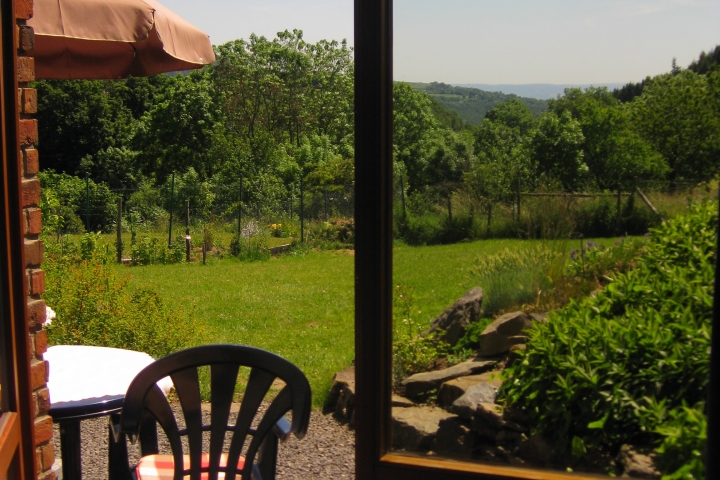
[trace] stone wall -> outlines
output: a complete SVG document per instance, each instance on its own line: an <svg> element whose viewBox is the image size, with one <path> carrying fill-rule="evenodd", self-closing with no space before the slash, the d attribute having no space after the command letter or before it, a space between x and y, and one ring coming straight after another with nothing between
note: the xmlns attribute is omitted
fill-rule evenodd
<svg viewBox="0 0 720 480"><path fill-rule="evenodd" d="M33 16L33 0L16 0L15 4L17 25L16 38L18 61L18 99L20 116L18 133L22 160L22 194L24 225L24 248L27 284L27 322L31 353L30 361L34 408L34 430L35 452L37 478L41 480L55 480L55 475L51 470L54 460L52 419L49 415L50 401L47 385L48 375L48 363L42 358L47 348L47 333L42 327L46 319L45 302L39 298L45 288L45 280L41 265L43 258L43 245L39 237L42 226L42 221L39 207L40 199L40 186L37 176L39 169L38 150L34 147L38 140L38 129L37 120L31 117L37 112L37 91L27 85L35 79L34 60L25 53L33 48L34 38L32 28L26 25L26 20Z"/></svg>

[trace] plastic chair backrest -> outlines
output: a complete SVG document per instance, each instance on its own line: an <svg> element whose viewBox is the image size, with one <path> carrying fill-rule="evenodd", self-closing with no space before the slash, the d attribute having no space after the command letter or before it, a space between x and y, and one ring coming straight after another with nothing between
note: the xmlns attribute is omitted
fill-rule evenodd
<svg viewBox="0 0 720 480"><path fill-rule="evenodd" d="M189 474L192 480L200 480L201 472L208 471L208 480L216 480L220 471L225 471L225 479L232 480L238 472L243 480L250 480L253 471L258 472L255 460L259 449L268 434L273 435L273 429L288 411L292 411L290 430L299 440L307 433L311 404L311 390L306 377L296 366L281 357L261 349L238 345L205 345L177 352L158 360L141 371L130 384L123 405L120 421L120 431L136 440L144 416L151 415L164 431L170 443L175 467L174 479L180 479ZM211 398L210 424L203 427L198 367L210 366ZM167 376L172 379L185 420L185 430L179 428L169 402L155 382ZM250 367L250 372L235 425L227 424L240 367ZM251 425L269 389L277 378L286 384L269 405L254 430ZM210 430L209 467L203 469L201 465L203 432ZM220 459L227 431L232 431L226 467L220 467ZM186 434L191 468L183 471L183 451L182 438ZM241 473L236 469L241 454L245 455L245 463ZM246 439L251 439L247 450L242 452Z"/></svg>

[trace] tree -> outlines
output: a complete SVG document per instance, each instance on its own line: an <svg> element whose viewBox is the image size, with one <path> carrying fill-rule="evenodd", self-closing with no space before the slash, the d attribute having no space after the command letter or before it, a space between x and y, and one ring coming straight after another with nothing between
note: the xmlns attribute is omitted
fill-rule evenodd
<svg viewBox="0 0 720 480"><path fill-rule="evenodd" d="M653 149L661 154L669 167L669 178L672 182L683 179L705 179L718 173L720 153L720 115L715 87L717 80L717 71L707 76L697 74L687 69L676 74L668 74L655 77L645 88L642 95L634 100L628 108L635 127L640 136L651 145Z"/></svg>
<svg viewBox="0 0 720 480"><path fill-rule="evenodd" d="M536 130L531 141L532 156L538 168L538 173L560 181L565 191L577 191L585 181L588 173L588 167L583 161L583 154L582 147L584 139L579 122L571 117L570 112L566 111L559 116L552 112L547 113L540 117Z"/></svg>

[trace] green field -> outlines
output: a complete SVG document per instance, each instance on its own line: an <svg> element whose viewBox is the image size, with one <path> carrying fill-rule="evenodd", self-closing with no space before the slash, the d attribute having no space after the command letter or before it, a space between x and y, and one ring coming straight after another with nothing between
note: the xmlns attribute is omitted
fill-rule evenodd
<svg viewBox="0 0 720 480"><path fill-rule="evenodd" d="M334 373L350 364L354 357L353 316L353 279L354 257L350 251L319 251L296 256L288 255L262 262L241 262L234 259L211 260L206 266L198 263L136 267L117 267L120 272L129 274L133 285L153 287L171 304L191 309L209 326L210 342L238 343L257 346L282 355L298 365L307 375L313 387L316 407L322 403ZM467 272L476 255L495 253L503 248L531 244L524 240L493 240L427 247L395 247L394 283L401 283L414 289L418 313L417 321L425 325L474 285Z"/></svg>

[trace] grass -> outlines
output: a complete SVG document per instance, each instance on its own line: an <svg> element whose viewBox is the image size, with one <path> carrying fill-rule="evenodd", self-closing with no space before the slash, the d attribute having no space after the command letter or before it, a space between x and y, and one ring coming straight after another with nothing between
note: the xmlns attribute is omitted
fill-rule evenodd
<svg viewBox="0 0 720 480"><path fill-rule="evenodd" d="M348 251L312 251L303 255L278 257L264 262L240 262L233 258L211 259L207 265L198 264L156 265L129 268L117 267L120 272L129 274L131 284L140 287L151 287L158 291L166 302L191 309L208 323L209 341L217 343L238 343L256 346L277 353L299 366L309 378L314 394L314 406L319 407L323 403L334 373L349 365L354 357L354 299L353 280L354 256ZM423 330L431 320L477 283L468 273L476 256L496 253L505 248L522 248L538 242L515 240L488 240L440 246L420 247L397 246L394 250L394 284L402 283L414 290L416 312L414 319Z"/></svg>

